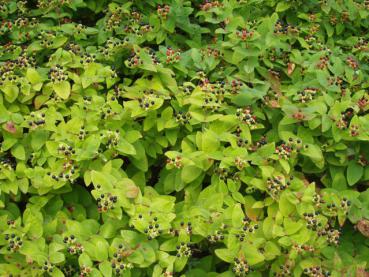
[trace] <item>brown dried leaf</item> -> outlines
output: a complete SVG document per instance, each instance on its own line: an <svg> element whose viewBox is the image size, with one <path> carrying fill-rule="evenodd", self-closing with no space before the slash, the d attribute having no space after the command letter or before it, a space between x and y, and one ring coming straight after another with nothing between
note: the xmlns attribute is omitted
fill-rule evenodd
<svg viewBox="0 0 369 277"><path fill-rule="evenodd" d="M356 275L354 276L359 277L369 277L369 272L365 271L365 268L358 268L356 271Z"/></svg>
<svg viewBox="0 0 369 277"><path fill-rule="evenodd" d="M365 237L369 237L369 220L363 219L361 219L357 224L357 228Z"/></svg>
<svg viewBox="0 0 369 277"><path fill-rule="evenodd" d="M296 66L294 63L288 63L288 67L287 72L289 76L292 74Z"/></svg>
<svg viewBox="0 0 369 277"><path fill-rule="evenodd" d="M4 129L10 133L15 134L17 130L14 123L10 121L9 121L5 124Z"/></svg>
<svg viewBox="0 0 369 277"><path fill-rule="evenodd" d="M273 71L269 71L268 77L268 81L269 81L271 85L271 89L275 92L277 96L282 96L282 94L280 86L280 80L278 74L275 74L277 73Z"/></svg>

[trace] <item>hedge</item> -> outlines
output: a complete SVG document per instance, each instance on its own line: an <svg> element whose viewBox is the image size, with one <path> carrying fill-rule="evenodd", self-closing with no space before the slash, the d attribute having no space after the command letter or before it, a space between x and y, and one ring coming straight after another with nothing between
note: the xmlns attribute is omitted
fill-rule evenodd
<svg viewBox="0 0 369 277"><path fill-rule="evenodd" d="M123 0L1 0L0 8L0 276L17 276L186 276L190 277L265 276L368 276L369 262L369 65L369 1L231 0L218 1L156 0L127 1Z"/></svg>

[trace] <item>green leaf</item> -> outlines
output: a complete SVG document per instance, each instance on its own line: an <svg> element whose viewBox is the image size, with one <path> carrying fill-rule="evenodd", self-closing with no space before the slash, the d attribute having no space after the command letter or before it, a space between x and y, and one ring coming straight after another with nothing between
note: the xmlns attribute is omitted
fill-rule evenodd
<svg viewBox="0 0 369 277"><path fill-rule="evenodd" d="M104 277L111 277L112 275L112 267L110 262L109 261L105 261L99 264L99 269L101 273L102 273Z"/></svg>
<svg viewBox="0 0 369 277"><path fill-rule="evenodd" d="M50 254L49 257L50 262L54 264L59 264L63 262L64 262L65 258L64 254L59 252L54 252Z"/></svg>
<svg viewBox="0 0 369 277"><path fill-rule="evenodd" d="M299 231L303 226L303 222L299 221L296 221L291 219L287 217L288 218L284 218L284 222L285 232L287 235L291 235Z"/></svg>
<svg viewBox="0 0 369 277"><path fill-rule="evenodd" d="M210 153L214 152L219 148L220 144L220 143L217 137L216 133L212 132L214 131L206 130L202 135L202 148L201 146L202 151L207 152L205 153Z"/></svg>
<svg viewBox="0 0 369 277"><path fill-rule="evenodd" d="M233 262L234 257L235 257L232 252L228 249L216 249L215 252L216 255L222 260L229 263Z"/></svg>
<svg viewBox="0 0 369 277"><path fill-rule="evenodd" d="M234 227L238 227L242 224L244 216L244 214L240 204L238 203L233 207L232 216L232 224Z"/></svg>
<svg viewBox="0 0 369 277"><path fill-rule="evenodd" d="M202 171L201 169L196 166L192 165L187 165L183 167L181 173L181 178L184 183L189 183L195 180L201 175Z"/></svg>
<svg viewBox="0 0 369 277"><path fill-rule="evenodd" d="M255 246L251 245L244 245L243 248L243 253L248 263L252 266L259 263L263 262L265 258L264 255L261 254Z"/></svg>
<svg viewBox="0 0 369 277"><path fill-rule="evenodd" d="M290 3L286 2L279 2L276 7L276 12L282 12L290 8Z"/></svg>
<svg viewBox="0 0 369 277"><path fill-rule="evenodd" d="M40 83L41 81L41 77L39 73L38 73L36 69L32 68L28 68L26 74L26 76L30 83L34 85Z"/></svg>
<svg viewBox="0 0 369 277"><path fill-rule="evenodd" d="M360 165L354 160L351 160L348 165L347 170L347 181L350 186L351 186L357 183L361 178L363 176L364 168Z"/></svg>
<svg viewBox="0 0 369 277"><path fill-rule="evenodd" d="M95 246L94 256L96 257L96 260L102 262L108 258L108 251L109 245L105 239L95 236L91 241Z"/></svg>
<svg viewBox="0 0 369 277"><path fill-rule="evenodd" d="M53 88L57 95L63 99L68 99L68 98L70 95L71 91L71 87L69 82L67 81L61 81L61 82L53 84Z"/></svg>
<svg viewBox="0 0 369 277"><path fill-rule="evenodd" d="M287 191L282 193L280 198L279 201L279 208L283 216L284 215L286 217L290 216L295 210L295 205L290 202L288 198L288 193Z"/></svg>
<svg viewBox="0 0 369 277"><path fill-rule="evenodd" d="M11 150L12 155L16 158L20 160L24 160L26 159L25 150L24 146L20 144L18 144L14 146Z"/></svg>
<svg viewBox="0 0 369 277"><path fill-rule="evenodd" d="M120 140L116 148L121 154L134 155L136 154L136 150L135 150L134 146L125 139L124 138L120 138Z"/></svg>
<svg viewBox="0 0 369 277"><path fill-rule="evenodd" d="M309 157L314 163L318 168L323 168L325 163L323 155L321 150L319 146L312 144L306 144L303 151L301 151L302 154Z"/></svg>
<svg viewBox="0 0 369 277"><path fill-rule="evenodd" d="M19 92L19 88L17 86L9 84L2 88L3 93L4 92L6 100L11 103L13 102L17 99Z"/></svg>

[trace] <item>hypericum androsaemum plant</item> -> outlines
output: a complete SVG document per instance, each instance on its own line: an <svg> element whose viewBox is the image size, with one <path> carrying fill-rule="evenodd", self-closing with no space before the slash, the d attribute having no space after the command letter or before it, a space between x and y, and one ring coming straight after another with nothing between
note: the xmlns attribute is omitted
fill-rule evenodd
<svg viewBox="0 0 369 277"><path fill-rule="evenodd" d="M197 276L367 276L369 272L369 69L367 65L369 58L369 1L251 1L235 0L213 1L161 0L139 1L113 0L41 0L29 1L1 0L0 8L0 276L17 276Z"/></svg>

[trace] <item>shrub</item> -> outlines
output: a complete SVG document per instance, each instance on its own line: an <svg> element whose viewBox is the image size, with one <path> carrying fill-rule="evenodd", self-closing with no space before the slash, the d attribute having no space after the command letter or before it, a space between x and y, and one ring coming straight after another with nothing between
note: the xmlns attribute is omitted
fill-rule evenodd
<svg viewBox="0 0 369 277"><path fill-rule="evenodd" d="M1 126L0 175L0 276L331 276L367 276L369 256L369 189L368 45L369 1L251 1L235 0L213 1L37 0L29 1L1 0L0 5L0 122Z"/></svg>

